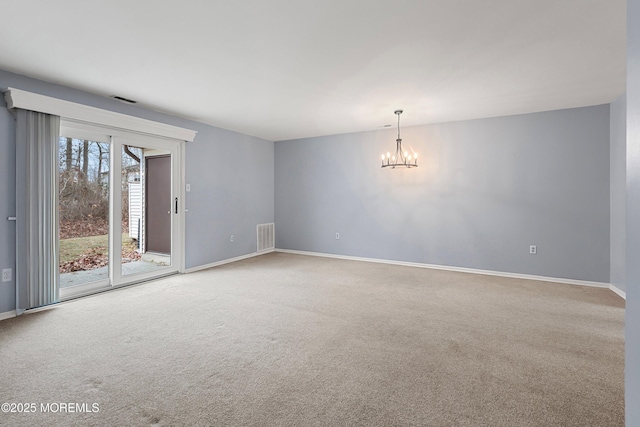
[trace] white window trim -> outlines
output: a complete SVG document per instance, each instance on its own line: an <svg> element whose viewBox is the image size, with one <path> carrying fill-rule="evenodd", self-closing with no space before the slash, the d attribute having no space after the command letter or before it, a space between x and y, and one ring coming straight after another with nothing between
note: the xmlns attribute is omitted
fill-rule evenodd
<svg viewBox="0 0 640 427"><path fill-rule="evenodd" d="M18 108L60 116L61 118L94 124L156 136L191 142L195 139L196 131L123 114L42 95L14 88L10 88L4 93L8 109Z"/></svg>

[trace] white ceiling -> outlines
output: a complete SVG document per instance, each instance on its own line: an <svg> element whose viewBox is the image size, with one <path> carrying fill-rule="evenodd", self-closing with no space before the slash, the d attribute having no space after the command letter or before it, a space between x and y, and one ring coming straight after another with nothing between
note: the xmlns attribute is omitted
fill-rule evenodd
<svg viewBox="0 0 640 427"><path fill-rule="evenodd" d="M3 2L0 29L0 68L107 96L120 95L150 108L271 140L277 140L369 130L397 122L393 110L403 107L402 126L505 115L608 103L625 91L626 0L146 0L40 0Z"/></svg>

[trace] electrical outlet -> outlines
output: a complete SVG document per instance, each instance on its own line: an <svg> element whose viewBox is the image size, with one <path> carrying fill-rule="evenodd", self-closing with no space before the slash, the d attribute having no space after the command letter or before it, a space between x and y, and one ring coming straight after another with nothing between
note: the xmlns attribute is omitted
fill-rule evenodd
<svg viewBox="0 0 640 427"><path fill-rule="evenodd" d="M230 235L230 242L234 242L235 237L233 236L235 235Z"/></svg>
<svg viewBox="0 0 640 427"><path fill-rule="evenodd" d="M336 233L336 238L335 236L336 240L340 239L340 233Z"/></svg>
<svg viewBox="0 0 640 427"><path fill-rule="evenodd" d="M10 282L12 279L12 269L8 268L4 269L2 269L2 282Z"/></svg>
<svg viewBox="0 0 640 427"><path fill-rule="evenodd" d="M530 254L537 254L537 246L535 245L530 245Z"/></svg>

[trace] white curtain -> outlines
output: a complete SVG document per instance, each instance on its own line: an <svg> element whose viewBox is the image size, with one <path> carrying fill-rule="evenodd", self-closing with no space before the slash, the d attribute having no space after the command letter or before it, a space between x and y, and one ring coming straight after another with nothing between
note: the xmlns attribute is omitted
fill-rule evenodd
<svg viewBox="0 0 640 427"><path fill-rule="evenodd" d="M58 261L58 144L60 125L60 117L37 112L17 109L16 150L16 205L17 227L16 239L17 243L16 288L16 309L19 314L25 310L59 302Z"/></svg>

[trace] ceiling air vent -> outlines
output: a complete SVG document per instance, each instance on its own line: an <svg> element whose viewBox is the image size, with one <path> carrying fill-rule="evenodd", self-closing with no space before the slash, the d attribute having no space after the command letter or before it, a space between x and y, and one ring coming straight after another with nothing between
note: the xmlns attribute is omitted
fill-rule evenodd
<svg viewBox="0 0 640 427"><path fill-rule="evenodd" d="M137 101L129 99L119 96L112 96L110 97L121 102L129 104L136 104L137 102Z"/></svg>
<svg viewBox="0 0 640 427"><path fill-rule="evenodd" d="M257 224L257 251L260 252L269 250L274 249L275 238L274 231L275 223L269 223L267 224Z"/></svg>

